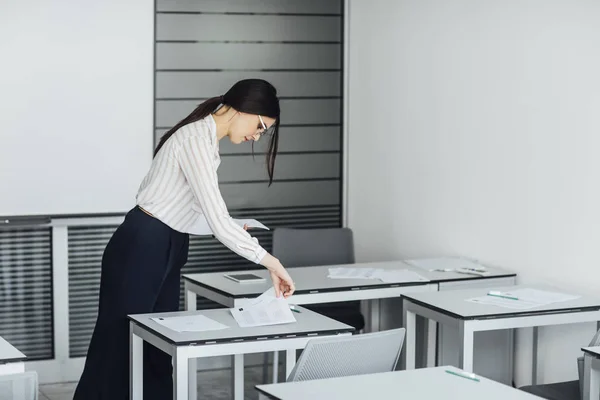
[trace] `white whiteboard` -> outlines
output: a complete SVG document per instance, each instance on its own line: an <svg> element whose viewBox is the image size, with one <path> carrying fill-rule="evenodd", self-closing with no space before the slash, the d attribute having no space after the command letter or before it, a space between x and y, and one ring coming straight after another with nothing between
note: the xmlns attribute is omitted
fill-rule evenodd
<svg viewBox="0 0 600 400"><path fill-rule="evenodd" d="M111 213L122 213L134 206L136 191L151 162L153 145L154 4L152 0L105 0L92 2L77 0L4 0L0 6L0 89L0 216L29 215L61 215Z"/></svg>

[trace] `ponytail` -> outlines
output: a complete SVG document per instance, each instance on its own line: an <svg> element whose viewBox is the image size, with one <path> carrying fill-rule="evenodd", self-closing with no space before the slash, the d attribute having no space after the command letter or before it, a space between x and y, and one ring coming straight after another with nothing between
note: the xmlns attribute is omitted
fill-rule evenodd
<svg viewBox="0 0 600 400"><path fill-rule="evenodd" d="M163 135L160 140L154 152L154 157L155 157L166 141L179 129L184 126L189 124L200 120L206 117L215 111L219 105L223 103L223 96L217 96L209 99L198 105L196 109L190 114L185 118L179 122Z"/></svg>
<svg viewBox="0 0 600 400"><path fill-rule="evenodd" d="M277 155L278 145L279 118L277 118L274 124L274 131L271 136L266 155L267 170L269 178L269 186L271 186L273 180L275 165L275 160Z"/></svg>

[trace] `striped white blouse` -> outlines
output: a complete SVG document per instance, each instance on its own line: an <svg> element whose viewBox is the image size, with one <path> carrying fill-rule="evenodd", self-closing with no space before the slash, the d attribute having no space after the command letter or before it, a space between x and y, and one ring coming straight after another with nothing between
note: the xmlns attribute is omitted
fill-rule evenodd
<svg viewBox="0 0 600 400"><path fill-rule="evenodd" d="M154 159L148 173L141 183L136 199L139 206L170 227L180 232L194 234L212 234L227 247L239 255L258 264L267 253L258 243L257 239L252 237L241 227L232 220L219 190L217 172L220 161L216 124L211 115L204 119L187 125L179 129L167 140Z"/></svg>

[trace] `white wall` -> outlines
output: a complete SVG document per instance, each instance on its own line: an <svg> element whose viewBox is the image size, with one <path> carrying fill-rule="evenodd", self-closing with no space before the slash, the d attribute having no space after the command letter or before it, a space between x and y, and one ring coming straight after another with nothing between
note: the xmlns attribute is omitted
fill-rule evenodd
<svg viewBox="0 0 600 400"><path fill-rule="evenodd" d="M349 0L348 165L348 225L354 230L358 260L378 260L442 254L462 254L517 271L520 282L544 281L571 290L595 295L600 281L600 108L600 2L592 0L485 0L374 0L367 2ZM578 348L588 343L596 328L591 325L541 329L539 377L543 383L575 378ZM531 342L520 333L517 357L517 384L529 383Z"/></svg>
<svg viewBox="0 0 600 400"><path fill-rule="evenodd" d="M0 70L0 138L0 216L114 213L124 213L134 206L137 189L151 162L153 149L154 5L153 0L107 0L92 2L76 0L3 0L0 6L0 33L2 40Z"/></svg>

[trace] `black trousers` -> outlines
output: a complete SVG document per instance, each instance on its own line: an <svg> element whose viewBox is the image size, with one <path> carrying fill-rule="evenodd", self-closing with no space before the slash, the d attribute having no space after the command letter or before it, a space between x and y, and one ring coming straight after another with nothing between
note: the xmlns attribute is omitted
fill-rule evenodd
<svg viewBox="0 0 600 400"><path fill-rule="evenodd" d="M74 400L129 400L129 359L130 355L128 314L177 311L179 307L180 271L187 260L189 241L189 236L174 230L136 207L128 213L124 221L111 238L103 254L101 276L98 317L88 350L84 371L75 392ZM171 356L144 342L144 399L171 400L173 391Z"/></svg>

